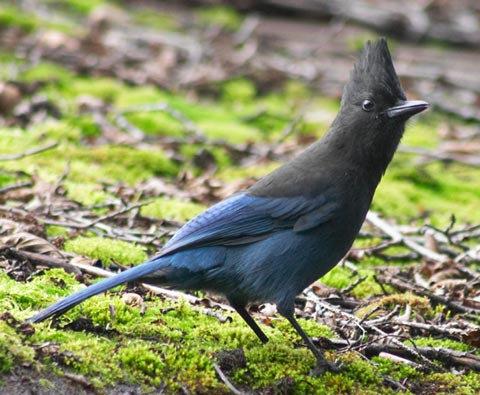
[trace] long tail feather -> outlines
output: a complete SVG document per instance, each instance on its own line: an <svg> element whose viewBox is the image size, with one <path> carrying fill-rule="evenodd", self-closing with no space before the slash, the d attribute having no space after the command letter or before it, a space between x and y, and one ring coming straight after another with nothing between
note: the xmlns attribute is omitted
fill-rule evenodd
<svg viewBox="0 0 480 395"><path fill-rule="evenodd" d="M53 304L41 311L33 317L28 319L27 322L33 323L43 321L48 318L55 315L59 315L67 311L87 299L95 295L99 294L124 283L138 279L159 270L166 263L161 259L157 259L149 261L140 265L127 270L81 290Z"/></svg>

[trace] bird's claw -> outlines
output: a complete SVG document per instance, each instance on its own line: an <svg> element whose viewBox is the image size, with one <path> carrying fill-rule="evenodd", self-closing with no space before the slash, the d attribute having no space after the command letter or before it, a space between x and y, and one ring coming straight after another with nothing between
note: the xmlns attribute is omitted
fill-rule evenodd
<svg viewBox="0 0 480 395"><path fill-rule="evenodd" d="M334 373L338 373L342 371L344 366L341 362L337 359L332 363L325 358L321 359L318 359L316 365L312 371L310 372L310 376L319 376L327 372L328 371Z"/></svg>

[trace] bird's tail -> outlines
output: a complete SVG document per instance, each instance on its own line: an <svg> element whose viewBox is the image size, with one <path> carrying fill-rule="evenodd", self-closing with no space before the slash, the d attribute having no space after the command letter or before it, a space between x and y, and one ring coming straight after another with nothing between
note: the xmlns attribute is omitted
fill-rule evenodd
<svg viewBox="0 0 480 395"><path fill-rule="evenodd" d="M165 267L165 259L157 258L127 270L83 289L53 304L41 311L36 315L28 319L27 322L33 323L43 321L48 318L55 315L59 315L67 311L83 301L93 296L106 291L121 284L139 279Z"/></svg>

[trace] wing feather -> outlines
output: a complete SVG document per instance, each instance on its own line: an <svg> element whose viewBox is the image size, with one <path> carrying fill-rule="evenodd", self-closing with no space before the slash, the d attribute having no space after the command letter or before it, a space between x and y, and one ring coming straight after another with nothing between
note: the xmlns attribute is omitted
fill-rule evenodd
<svg viewBox="0 0 480 395"><path fill-rule="evenodd" d="M184 225L165 246L160 255L165 255L188 248L212 245L231 245L248 243L262 239L278 229L291 228L296 231L303 231L328 220L332 215L334 205L330 204L324 195L313 199L302 197L274 198L258 197L245 193L235 195L211 207ZM312 220L305 221L310 212L313 216ZM301 221L295 229L297 221Z"/></svg>

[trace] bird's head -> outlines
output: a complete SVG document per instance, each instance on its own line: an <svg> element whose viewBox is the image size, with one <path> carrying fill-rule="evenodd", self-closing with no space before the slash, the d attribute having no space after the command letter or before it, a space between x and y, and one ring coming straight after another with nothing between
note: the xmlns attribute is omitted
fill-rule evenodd
<svg viewBox="0 0 480 395"><path fill-rule="evenodd" d="M375 44L368 41L354 67L350 80L346 86L342 99L342 107L347 107L349 111L355 113L357 118L369 123L383 123L388 124L390 120L399 123L403 123L413 115L422 111L428 107L428 103L421 101L407 101L394 67L385 38L381 38Z"/></svg>
<svg viewBox="0 0 480 395"><path fill-rule="evenodd" d="M339 139L343 140L342 144L350 145L352 149L359 153L359 159L363 158L371 162L382 162L381 167L386 168L403 134L406 121L412 116L428 108L428 103L419 100L411 101L407 100L395 70L385 38L381 38L374 43L367 42L352 72L350 80L344 90L340 112L334 124L335 133ZM344 133L338 131L349 131Z"/></svg>

